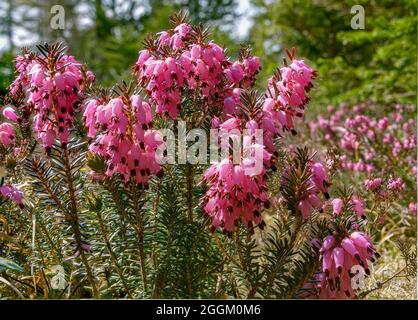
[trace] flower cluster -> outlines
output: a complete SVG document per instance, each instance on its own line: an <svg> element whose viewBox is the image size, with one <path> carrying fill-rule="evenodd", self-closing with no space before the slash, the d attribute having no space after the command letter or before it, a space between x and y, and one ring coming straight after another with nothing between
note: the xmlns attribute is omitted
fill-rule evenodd
<svg viewBox="0 0 418 320"><path fill-rule="evenodd" d="M273 119L277 127L284 131L290 131L294 134L296 134L295 126L294 122L296 117L303 117L306 105L309 101L307 94L313 86L312 80L316 77L316 72L311 68L302 60L295 59L295 53L289 53L291 63L279 69L275 76L270 79L268 83L268 87L266 93L267 98L264 105L264 110L267 114L269 118Z"/></svg>
<svg viewBox="0 0 418 320"><path fill-rule="evenodd" d="M370 238L363 232L355 231L343 236L337 234L329 235L324 238L320 249L322 265L322 274L318 288L320 288L319 298L342 298L349 297L353 298L356 294L351 284L351 279L358 271L353 270L353 266L361 266L366 274L370 275L370 270L368 266L368 261L374 262L379 256L372 244Z"/></svg>
<svg viewBox="0 0 418 320"><path fill-rule="evenodd" d="M405 187L405 185L402 179L400 178L390 178L387 186L388 190L395 191L402 191Z"/></svg>
<svg viewBox="0 0 418 320"><path fill-rule="evenodd" d="M92 99L86 103L84 113L85 124L88 129L88 137L95 139L89 146L90 151L103 157L106 162L106 170L105 175L110 177L117 173L121 175L125 182L131 181L131 176L136 183L146 187L148 184L149 176L153 174L162 174L161 168L157 161L156 154L156 150L162 142L162 138L157 131L153 129L151 108L149 104L141 99L140 95L133 95L130 97L120 96L107 101L100 99Z"/></svg>
<svg viewBox="0 0 418 320"><path fill-rule="evenodd" d="M254 84L255 77L261 68L259 58L251 55L249 50L244 48L241 52L239 61L232 62L226 55L224 49L215 43L205 41L205 31L185 23L180 23L173 29L159 33L157 39L147 39L147 49L140 51L135 68L139 83L146 91L151 103L156 105L156 113L168 115L171 119L176 119L180 110L180 105L187 96L198 97L200 110L205 111L210 107L212 112L221 118L212 118L212 126L227 130L237 130L242 133L244 129L263 129L262 161L262 173L246 174L246 166L253 164L246 153L254 146L244 145L244 151L239 163L233 163L232 159L226 158L210 167L205 173L204 180L210 187L203 200L205 212L213 218L213 228L220 227L227 231L233 231L237 223L241 220L247 225L258 225L261 221L260 212L267 201L266 188L266 171L272 167L272 159L275 152L274 140L279 134L280 129L294 131L294 116L302 116L306 105L309 100L306 93L311 89L316 73L301 60L296 60L294 51L289 56L291 60L289 65L281 68L278 77L273 77L268 84L268 99L262 99L260 111L256 116L241 106L246 104L241 100L243 92ZM327 194L325 177L313 165L313 181L318 184L317 191ZM312 195L310 201L315 201L316 196Z"/></svg>
<svg viewBox="0 0 418 320"><path fill-rule="evenodd" d="M339 146L337 159L340 167L343 171L356 172L360 175L364 175L363 185L366 190L371 192L377 197L373 200L382 201L391 197L395 196L407 206L413 207L416 202L416 181L417 168L416 151L417 142L415 121L413 117L414 106L408 106L396 105L393 111L382 117L370 117L370 112L376 111L376 106L365 103L350 108L344 103L337 109L331 106L328 109L329 117L319 116L317 120L310 123L312 137L331 146Z"/></svg>
<svg viewBox="0 0 418 320"><path fill-rule="evenodd" d="M269 87L270 97L265 99L260 102L259 112L251 112L242 100L242 94L241 89L235 88L232 96L225 98L224 103L224 114L228 115L227 120L219 127L236 130L241 122L248 129L263 129L263 173L255 176L244 174L241 179L247 181L240 187L233 177L236 169L240 175L247 159L242 159L242 165L233 165L230 159L225 159L217 165L214 165L206 171L204 180L209 184L210 188L205 196L204 207L205 212L213 217L213 228L221 226L228 231L233 231L237 222L242 218L245 224L251 226L261 221L260 213L267 200L265 182L267 170L272 166L272 160L275 153L274 138L279 135L279 127L283 130L294 129L293 116L302 111L308 101L306 93L312 86L311 82L315 75L314 71L301 61L293 59L290 66L281 68L282 78L279 82L270 80ZM327 199L329 186L323 166L319 163L311 163L310 170L312 171L311 186L306 188L306 197L301 200L298 207L304 218L308 217L311 208L321 209L322 203L318 195L321 191ZM237 82L242 81L241 76L236 78ZM220 174L221 171L228 174L224 176ZM232 72L228 77L233 80ZM248 121L242 119L250 117Z"/></svg>
<svg viewBox="0 0 418 320"><path fill-rule="evenodd" d="M26 88L30 86L30 77L28 73L30 69L30 65L33 61L34 55L25 51L21 54L23 55L18 55L15 59L15 66L17 74L16 78L9 87L11 94L16 94L20 91L22 91Z"/></svg>
<svg viewBox="0 0 418 320"><path fill-rule="evenodd" d="M240 61L230 62L223 48L216 43L204 41L204 31L197 29L186 23L182 23L172 30L164 31L160 33L157 39L151 41L150 47L140 52L135 68L139 83L145 88L151 102L156 104L156 113L165 114L176 120L180 108L180 104L186 93L199 98L202 109L218 105L221 109L223 100L232 95L233 89L237 87L245 87L253 83L254 79L260 68L259 59L248 54Z"/></svg>
<svg viewBox="0 0 418 320"><path fill-rule="evenodd" d="M300 297L305 298L340 299L356 297L356 279L351 279L356 275L362 276L370 274L369 262L375 262L375 259L380 257L373 245L371 239L365 232L361 231L362 225L356 216L364 217L364 211L363 202L356 196L348 196L346 194L339 198L335 198L324 205L324 214L332 213L332 217L327 224L327 232L325 236L315 238L311 241L312 253L315 257L319 255L321 265L318 271L311 280L306 282L300 293Z"/></svg>
<svg viewBox="0 0 418 320"><path fill-rule="evenodd" d="M16 68L18 75L16 79L11 86L11 93L16 92L19 90L23 91L26 97L26 103L34 111L33 124L34 130L46 149L49 149L54 143L57 138L65 145L68 141L69 135L74 119L75 112L83 89L83 77L81 65L73 56L62 54L58 55L58 51L62 50L60 44L54 46L40 47L41 52L44 56L36 56L29 54L17 57L16 62ZM89 80L93 80L94 76L90 73Z"/></svg>
<svg viewBox="0 0 418 320"><path fill-rule="evenodd" d="M271 158L271 154L265 150L263 146L253 143L253 140L257 129L260 129L259 125L254 119L247 122L243 121L238 118L231 118L220 124L215 121L212 126L221 129L223 133L227 134L232 141L240 141L242 133L245 127L247 134L243 138L242 156L239 149L239 161L234 161L234 155L230 155L220 162L209 167L204 174L203 181L209 185L209 189L205 194L203 198L203 207L206 214L212 218L212 232L218 227L222 228L227 232L233 232L241 221L251 230L257 225L262 229L264 225L261 215L261 211L270 206L267 193L266 176L265 164L269 165ZM221 147L229 147L229 140L221 142Z"/></svg>
<svg viewBox="0 0 418 320"><path fill-rule="evenodd" d="M358 105L351 110L344 104L337 110L330 106L327 110L331 116L327 118L320 116L317 120L310 123L312 133L313 137L317 137L320 132L324 141L334 144L336 143L344 152L340 157L340 167L347 170L362 172L373 173L382 169L382 164L387 167L389 165L396 166L398 161L402 159L411 171L416 173L416 157L413 156L416 149L415 119L411 118L407 118L401 113L409 114L409 106L396 106L397 111L381 118L372 118L365 113L375 108L366 104Z"/></svg>

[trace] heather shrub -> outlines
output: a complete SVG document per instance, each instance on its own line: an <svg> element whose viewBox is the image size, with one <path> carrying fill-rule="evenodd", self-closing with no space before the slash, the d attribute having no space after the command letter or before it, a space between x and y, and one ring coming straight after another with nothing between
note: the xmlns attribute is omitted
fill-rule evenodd
<svg viewBox="0 0 418 320"><path fill-rule="evenodd" d="M298 134L300 121L309 110L309 92L314 89L317 72L290 50L283 66L278 68L259 93L255 88L261 64L248 47L242 46L237 62L228 57L225 48L210 40L210 31L204 27L191 25L183 14L176 14L170 20L172 28L146 38L135 62L130 81L117 84L110 89L98 87L93 72L66 51L62 43L39 45L36 51L23 50L16 60L16 76L4 101L0 131L1 189L0 252L1 292L4 297L45 298L356 298L365 287L357 285L357 280L370 274L380 248L374 244L376 219L373 205L389 203L396 191L400 193L408 182L404 176L392 175L383 188L366 185L373 195L383 199L370 202L363 189L353 188L342 179L335 155L322 159L302 143L295 148L287 144L286 136ZM412 136L400 137L391 135L402 144L398 153L413 149L416 142ZM413 171L413 159L405 155L402 159Z"/></svg>

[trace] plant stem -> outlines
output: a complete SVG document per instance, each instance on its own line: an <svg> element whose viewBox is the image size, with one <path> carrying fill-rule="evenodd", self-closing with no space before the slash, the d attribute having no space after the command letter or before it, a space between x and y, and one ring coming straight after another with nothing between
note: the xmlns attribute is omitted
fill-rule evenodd
<svg viewBox="0 0 418 320"><path fill-rule="evenodd" d="M96 299L99 295L98 292L91 268L82 246L82 240L80 228L79 224L79 220L77 208L77 201L73 184L73 180L67 146L62 144L63 158L65 166L65 173L67 178L67 182L70 195L71 209L71 221L73 229L75 239L77 246L77 250L79 251L81 259L84 265L86 270L87 276L92 287L93 295Z"/></svg>
<svg viewBox="0 0 418 320"><path fill-rule="evenodd" d="M144 232L143 219L141 211L141 207L139 201L140 195L138 195L138 186L132 181L131 188L132 198L135 214L136 220L135 229L137 233L138 239L138 250L140 258L141 270L142 275L143 287L144 291L146 291L147 287L146 264L145 258L144 243Z"/></svg>
<svg viewBox="0 0 418 320"><path fill-rule="evenodd" d="M295 225L296 223L294 230L291 235L286 249L284 252L281 256L280 262L285 261L286 261L286 259L289 255L294 249L295 243L301 227L302 227L303 222L302 217L301 215L296 213L295 218ZM271 292L273 287L274 280L281 265L278 261L273 270L267 277L266 283L267 285L266 295L268 296Z"/></svg>
<svg viewBox="0 0 418 320"><path fill-rule="evenodd" d="M106 229L101 215L99 211L96 212L98 218L99 226L101 234L107 250L109 254L117 272L124 288L130 298L133 299L133 297L128 286L125 278L117 260L117 258L113 251L107 235Z"/></svg>
<svg viewBox="0 0 418 320"><path fill-rule="evenodd" d="M157 233L158 213L161 194L160 190L162 182L162 179L158 179L158 182L156 188L156 195L153 207L154 222L153 223L153 233L152 256L153 268L155 275L153 282L152 298L154 299L160 297L160 276L158 270L159 266L157 254ZM168 261L171 254L171 224L169 224L169 228L167 230L168 235L167 250L167 255Z"/></svg>
<svg viewBox="0 0 418 320"><path fill-rule="evenodd" d="M32 160L31 165L35 173L42 185L44 189L55 203L59 210L63 213L64 217L68 217L69 215L67 211L63 206L60 200L57 196L52 190L48 182L48 180L44 175L41 169L39 168L38 163Z"/></svg>
<svg viewBox="0 0 418 320"><path fill-rule="evenodd" d="M106 180L105 185L111 196L114 203L115 203L116 209L121 219L121 240L122 238L121 244L121 248L123 252L125 247L126 241L126 227L125 222L130 220L129 217L126 212L124 205L123 205L117 189L113 184L111 180Z"/></svg>
<svg viewBox="0 0 418 320"><path fill-rule="evenodd" d="M47 241L50 245L53 250L55 251L61 261L62 259L62 252L61 252L53 241L48 229L45 226L38 215L36 215L36 222L37 220L36 227L36 231L40 234L44 235ZM28 217L31 218L32 214L32 210L27 207L25 207L28 214Z"/></svg>
<svg viewBox="0 0 418 320"><path fill-rule="evenodd" d="M401 277L402 272L408 267L406 266L385 280L381 282L378 282L378 283L376 287L364 292L360 295L360 298L363 299L368 295L373 292L382 288L385 284L389 282L393 279L397 277Z"/></svg>
<svg viewBox="0 0 418 320"><path fill-rule="evenodd" d="M240 235L240 228L239 225L235 234L235 245L239 260L239 264L243 272L244 272L245 278L250 285L250 289L247 294L247 299L253 298L256 292L257 285L254 283L249 270L246 259L243 256L242 251L242 247Z"/></svg>
<svg viewBox="0 0 418 320"><path fill-rule="evenodd" d="M158 263L156 254L157 238L157 232L158 214L160 198L161 194L160 190L162 182L162 179L158 179L158 182L156 188L156 195L155 200L153 206L154 219L153 226L153 237L152 256L153 266L154 270L157 270L157 263Z"/></svg>
<svg viewBox="0 0 418 320"><path fill-rule="evenodd" d="M187 197L186 202L187 200L187 205L188 221L190 224L193 223L193 198L194 200L193 193L194 172L194 170L191 164L186 164L186 175L187 193Z"/></svg>

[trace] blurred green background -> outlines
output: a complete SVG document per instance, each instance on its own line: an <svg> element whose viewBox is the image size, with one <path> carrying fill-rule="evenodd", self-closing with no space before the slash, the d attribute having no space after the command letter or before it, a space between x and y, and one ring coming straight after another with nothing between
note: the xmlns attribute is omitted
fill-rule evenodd
<svg viewBox="0 0 418 320"><path fill-rule="evenodd" d="M44 41L64 40L69 48L69 52L88 65L96 73L99 83L108 87L129 76L144 37L149 32L157 32L168 28L168 16L179 9L188 10L192 22L205 23L212 27L214 40L227 47L231 56L236 56L240 42L252 44L255 53L262 58L263 69L258 86L263 87L268 76L281 63L285 48L295 47L299 56L307 59L319 72L317 87L313 92L312 110L325 110L326 105L343 101L353 103L368 100L389 106L395 103L416 103L417 71L417 5L415 0L344 1L314 0L245 0L177 0L173 1L151 0L0 0L0 96L6 93L6 88L13 78L12 57L24 46L32 47ZM53 30L50 26L52 5L62 5L65 10L65 30ZM365 30L352 30L350 23L354 15L350 13L351 7L359 4L363 6L365 14Z"/></svg>

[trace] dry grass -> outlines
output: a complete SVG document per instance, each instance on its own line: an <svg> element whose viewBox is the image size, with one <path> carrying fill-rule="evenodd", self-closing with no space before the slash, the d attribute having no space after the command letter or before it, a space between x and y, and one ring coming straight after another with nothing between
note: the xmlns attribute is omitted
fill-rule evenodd
<svg viewBox="0 0 418 320"><path fill-rule="evenodd" d="M381 288L370 293L364 299L389 299L406 300L417 299L417 279L412 277L412 278L407 279L402 272L399 277L395 277L389 281L386 281L403 269L405 265L405 263L399 251L389 250L382 251L382 256L372 268L370 277L366 281L367 290L378 287L379 283L383 283L386 282Z"/></svg>

